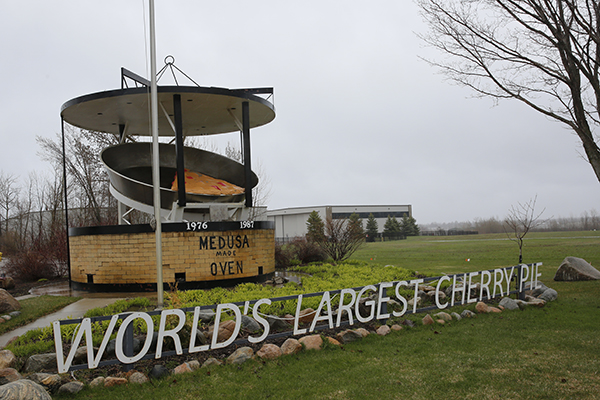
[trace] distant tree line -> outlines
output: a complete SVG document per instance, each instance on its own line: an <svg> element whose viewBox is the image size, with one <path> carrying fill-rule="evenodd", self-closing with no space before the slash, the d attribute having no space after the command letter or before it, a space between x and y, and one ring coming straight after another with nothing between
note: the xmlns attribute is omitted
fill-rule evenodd
<svg viewBox="0 0 600 400"><path fill-rule="evenodd" d="M473 221L445 223L437 223L429 224L423 227L424 234L448 235L457 234L466 234L466 232L470 232L482 234L493 233L505 233L504 227L505 219L501 219L494 217L485 219L477 219ZM600 214L594 210L584 212L578 217L556 217L548 219L538 226L536 226L530 231L539 232L550 231L554 232L563 231L585 231L600 230Z"/></svg>

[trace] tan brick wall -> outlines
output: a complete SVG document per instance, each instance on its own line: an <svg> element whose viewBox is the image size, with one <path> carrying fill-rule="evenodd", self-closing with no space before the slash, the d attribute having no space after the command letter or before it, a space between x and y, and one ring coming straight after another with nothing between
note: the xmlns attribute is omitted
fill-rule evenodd
<svg viewBox="0 0 600 400"><path fill-rule="evenodd" d="M219 232L162 232L163 252L163 282L175 282L175 273L185 273L187 282L245 278L257 276L259 266L263 266L263 274L274 272L275 268L274 253L274 230L270 229L244 230ZM107 234L74 236L70 238L71 278L74 282L87 283L87 274L93 274L93 284L123 284L156 283L156 268L155 237L154 233L136 233L134 234Z"/></svg>

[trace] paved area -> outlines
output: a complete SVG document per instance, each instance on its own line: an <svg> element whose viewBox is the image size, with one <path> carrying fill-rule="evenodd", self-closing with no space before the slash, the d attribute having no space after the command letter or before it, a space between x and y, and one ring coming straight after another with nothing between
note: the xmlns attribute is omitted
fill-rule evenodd
<svg viewBox="0 0 600 400"><path fill-rule="evenodd" d="M42 328L53 325L51 324L57 320L81 318L89 309L106 306L115 302L120 298L107 298L98 297L96 298L85 298L73 303L58 311L41 318L29 324L6 333L0 336L0 348L3 348L10 339L16 336L20 336L32 329ZM17 300L21 300L25 298L32 297L32 295L18 297Z"/></svg>

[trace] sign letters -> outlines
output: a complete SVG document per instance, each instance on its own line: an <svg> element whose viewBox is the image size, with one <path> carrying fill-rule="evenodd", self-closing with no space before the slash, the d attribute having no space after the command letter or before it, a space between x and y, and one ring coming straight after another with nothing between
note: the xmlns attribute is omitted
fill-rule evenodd
<svg viewBox="0 0 600 400"><path fill-rule="evenodd" d="M415 279L410 281L382 282L378 285L366 285L358 290L349 288L338 291L337 310L333 309L331 291L323 292L317 311L309 327L300 328L300 315L303 299L306 295L300 294L296 296L297 305L293 322L293 335L300 335L313 332L319 322L326 323L330 329L341 325L345 318L350 326L357 321L361 323L402 316L408 312L408 301L401 293L402 289L414 287L414 297L418 294L420 285L424 283L424 279ZM542 275L537 271L541 263L468 273L458 275L438 277L435 305L440 310L457 303L467 304L493 297L497 295L504 296L510 294L510 283L518 268L521 270L516 284L519 291L523 290L525 282L530 281L530 288L538 288L538 278ZM185 309L168 309L160 311L160 321L158 325L158 339L153 357L157 359L162 357L164 338L169 337L174 341L176 354L183 354L184 345L188 353L193 353L227 347L235 341L241 328L242 315L247 315L250 311L250 302L246 301L241 309L238 305L232 303L216 304L214 327L219 327L222 313L228 312L235 317L235 327L232 335L223 342L218 342L218 329L214 328L210 344L196 345L196 336L201 308ZM115 355L122 364L133 364L145 357L151 349L154 326L151 316L144 312L133 312L126 316L117 331ZM119 316L113 314L95 355L92 340L92 320L84 317L74 335L71 347L65 360L63 353L63 347L59 320L53 323L58 373L68 372L74 359L75 353L85 335L87 354L87 365L90 369L98 366L112 334L115 330ZM125 355L123 346L126 329L139 318L146 326L147 336L139 353L131 356ZM247 340L252 343L258 343L266 339L269 334L270 328L268 321L260 311L261 306L272 304L272 299L260 299L251 306L252 316L262 327L263 331L260 336L249 336ZM190 316L192 320L192 330L188 343L182 343L179 333ZM442 304L438 295L441 286L445 281L451 285L452 292L449 300ZM167 317L172 315L178 318L178 324L172 329L166 329ZM388 313L387 305L393 298L402 308ZM479 278L479 296L471 297L475 277ZM367 292L377 293L376 299L368 299L364 302L367 312L360 307L361 300L368 297ZM220 246L221 240L206 238L206 246ZM236 238L229 242L244 246L244 238ZM417 302L415 301L411 313L417 312ZM235 268L227 264L225 268Z"/></svg>

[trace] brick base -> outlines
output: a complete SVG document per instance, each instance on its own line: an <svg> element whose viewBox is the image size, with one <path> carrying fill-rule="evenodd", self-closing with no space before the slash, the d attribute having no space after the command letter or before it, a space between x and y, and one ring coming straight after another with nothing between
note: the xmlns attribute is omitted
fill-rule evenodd
<svg viewBox="0 0 600 400"><path fill-rule="evenodd" d="M264 278L274 273L275 268L274 253L274 230L271 223L263 221L250 224L235 222L215 222L194 226L184 223L163 224L162 240L163 280L165 284L178 282L178 286L213 286L219 285L227 286L228 280L232 283ZM94 286L107 288L121 286L134 289L139 286L141 292L151 287L156 288L156 263L155 234L148 225L132 226L91 227L70 229L70 246L71 280L76 286L93 290Z"/></svg>

